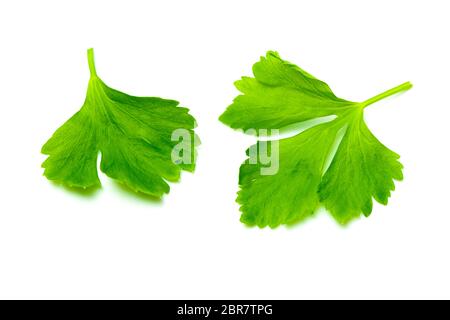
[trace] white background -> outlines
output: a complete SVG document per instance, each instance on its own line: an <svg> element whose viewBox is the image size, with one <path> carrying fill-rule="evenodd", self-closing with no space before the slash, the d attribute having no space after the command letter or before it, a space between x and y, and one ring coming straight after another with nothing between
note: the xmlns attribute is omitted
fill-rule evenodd
<svg viewBox="0 0 450 320"><path fill-rule="evenodd" d="M0 298L346 298L450 298L450 264L449 155L450 25L448 1L99 1L3 1L0 5L0 137L1 141L0 220ZM370 128L381 141L402 156L405 180L398 184L388 206L375 205L372 216L355 221L345 228L338 226L323 209L312 219L292 228L264 229L248 228L239 222L239 213L235 198L239 165L244 158L244 150L255 140L225 126L216 119L238 94L232 83L244 75L251 75L251 65L271 49L327 82L338 96L354 101L363 100L405 81L412 81L415 87L409 92L369 107L365 115ZM195 174L185 173L160 204L124 191L101 173L103 189L89 197L70 192L42 177L40 148L56 129L83 104L89 75L85 50L90 47L95 47L97 71L108 85L130 94L160 96L179 100L197 118L202 142Z"/></svg>

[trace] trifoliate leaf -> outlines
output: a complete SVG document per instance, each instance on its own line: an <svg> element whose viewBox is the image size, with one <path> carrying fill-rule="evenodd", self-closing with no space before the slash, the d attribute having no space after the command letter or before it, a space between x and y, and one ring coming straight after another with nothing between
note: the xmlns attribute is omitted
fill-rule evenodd
<svg viewBox="0 0 450 320"><path fill-rule="evenodd" d="M344 224L361 215L369 216L372 211L372 198L380 203L387 204L388 199L395 186L393 180L402 180L402 166L398 160L399 156L379 142L364 123L363 110L371 104L393 94L409 89L413 86L408 82L394 88L363 102L352 102L336 97L327 84L317 79L297 66L281 59L276 52L268 52L266 57L262 57L253 67L254 78L244 77L234 84L242 92L219 118L222 122L236 129L250 130L255 133L262 129L278 129L301 122L327 116L335 116L334 120L314 126L292 137L268 142L260 141L246 151L249 157L241 166L239 178L240 190L237 199L242 211L241 221L248 225L266 226L275 227L281 224L291 224L302 220L312 215L322 203L337 221ZM273 160L279 162L277 171L269 174L261 170L268 164L260 160L267 148ZM277 148L263 147L277 142Z"/></svg>
<svg viewBox="0 0 450 320"><path fill-rule="evenodd" d="M82 108L57 130L42 148L42 153L49 156L42 165L45 169L44 174L48 179L70 186L85 188L100 186L97 170L97 157L101 154L100 169L108 176L124 184L133 190L160 197L170 189L167 181L178 181L181 170L193 171L195 166L195 135L193 130L195 121L186 108L178 107L179 102L155 97L137 97L125 94L109 87L97 76L94 63L93 50L89 48L88 55L90 78L86 98ZM173 134L180 131L186 135L180 152L186 152L183 158L187 161L174 163L172 154L179 144L179 133L175 140Z"/></svg>

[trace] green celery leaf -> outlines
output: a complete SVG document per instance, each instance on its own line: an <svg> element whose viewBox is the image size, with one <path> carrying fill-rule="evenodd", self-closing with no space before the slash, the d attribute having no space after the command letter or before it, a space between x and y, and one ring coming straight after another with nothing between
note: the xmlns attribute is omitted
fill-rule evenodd
<svg viewBox="0 0 450 320"><path fill-rule="evenodd" d="M45 169L43 174L49 179L73 187L87 188L100 186L97 170L97 156L101 154L100 169L107 175L137 192L142 192L157 197L169 192L168 181L179 181L180 170L193 171L195 167L195 148L196 136L193 130L196 125L195 119L189 114L187 108L178 107L179 102L155 97L135 97L108 87L98 76L95 69L92 49L88 49L88 61L91 74L85 101L81 109L58 129L42 148L42 153L49 155L42 165ZM192 143L189 150L190 160L182 163L174 163L171 156L174 147L180 143L172 139L172 133L178 129L184 129Z"/></svg>
<svg viewBox="0 0 450 320"><path fill-rule="evenodd" d="M394 180L402 180L402 166L398 160L399 156L379 142L368 128L363 118L364 108L373 103L398 92L410 89L412 85L408 82L394 88L363 102L353 102L336 97L327 84L321 81L289 62L282 60L276 52L269 53L253 66L254 78L244 77L235 83L237 88L242 92L220 117L221 121L233 128L256 132L260 129L278 129L301 122L327 116L336 116L333 120L312 127L292 137L274 141L279 143L279 170L274 174L263 174L261 170L267 163L261 163L258 155L257 161L252 161L250 156L241 166L239 178L240 190L237 199L242 211L241 221L249 226L272 227L299 222L313 214L322 203L337 221L344 224L361 215L369 216L372 211L372 198L385 205L394 187ZM259 142L250 148L258 150L263 142Z"/></svg>

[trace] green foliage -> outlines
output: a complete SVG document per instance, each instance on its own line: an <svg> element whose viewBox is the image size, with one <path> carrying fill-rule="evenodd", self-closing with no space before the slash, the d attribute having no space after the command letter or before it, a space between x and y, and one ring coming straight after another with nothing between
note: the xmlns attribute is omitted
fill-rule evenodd
<svg viewBox="0 0 450 320"><path fill-rule="evenodd" d="M190 163L173 164L171 157L173 147L180 142L172 140L172 133L178 129L186 129L194 142L195 136L194 131L195 121L186 108L178 107L178 102L154 97L139 97L131 96L108 87L98 76L95 69L92 49L88 49L88 59L91 76L89 82L86 99L81 109L58 129L42 148L42 153L49 156L42 165L45 169L44 174L48 179L73 187L87 188L100 186L97 170L97 156L101 153L100 169L108 176L124 184L136 192L142 192L159 198L170 189L167 181L175 181L179 180L181 170L193 171L195 166L195 150L192 150Z"/></svg>
<svg viewBox="0 0 450 320"><path fill-rule="evenodd" d="M336 116L334 120L312 127L293 137L279 140L279 171L273 175L261 175L261 163L252 164L248 160L241 165L239 178L240 190L237 199L242 211L241 221L248 225L266 226L275 227L281 224L291 224L302 220L312 215L321 202L337 221L344 224L361 215L369 216L372 211L372 198L383 204L387 204L389 196L395 187L393 180L402 180L402 166L398 160L399 156L379 142L368 128L363 118L364 108L373 103L398 92L410 89L412 85L408 82L360 103L352 102L336 97L327 84L317 79L297 66L281 59L276 52L268 52L266 57L262 57L253 67L254 78L244 77L235 83L242 95L237 96L220 118L222 122L236 129L278 129L301 122L327 116ZM337 143L337 152L333 153Z"/></svg>

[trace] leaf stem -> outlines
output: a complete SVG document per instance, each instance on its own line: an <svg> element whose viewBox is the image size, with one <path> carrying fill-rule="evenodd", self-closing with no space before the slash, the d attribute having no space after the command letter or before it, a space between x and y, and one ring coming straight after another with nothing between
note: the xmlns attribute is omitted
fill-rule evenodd
<svg viewBox="0 0 450 320"><path fill-rule="evenodd" d="M386 91L375 96L367 100L362 103L364 108L374 103L392 95L408 90L412 88L412 84L410 82L406 82Z"/></svg>
<svg viewBox="0 0 450 320"><path fill-rule="evenodd" d="M89 48L87 51L88 61L89 68L91 76L92 77L97 77L97 75L95 65L94 56L94 52L93 48Z"/></svg>

